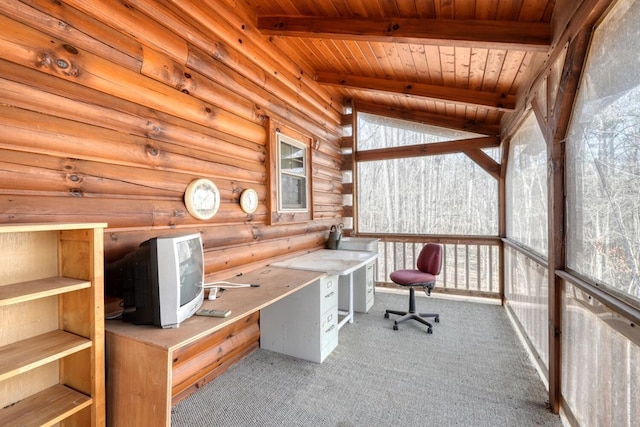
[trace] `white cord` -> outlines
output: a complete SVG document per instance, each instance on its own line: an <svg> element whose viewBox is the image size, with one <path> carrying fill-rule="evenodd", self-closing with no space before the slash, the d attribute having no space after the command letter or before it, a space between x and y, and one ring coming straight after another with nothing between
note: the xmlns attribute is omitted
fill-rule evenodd
<svg viewBox="0 0 640 427"><path fill-rule="evenodd" d="M216 282L204 283L201 287L206 289L210 289L208 296L208 300L215 300L216 298L218 289L235 288L254 287L258 287L259 285L239 283L234 283L226 281L218 281Z"/></svg>
<svg viewBox="0 0 640 427"><path fill-rule="evenodd" d="M245 287L255 287L256 285L240 283L235 283L224 281L218 281L216 282L205 283L201 286L204 288L233 288L238 287L236 288Z"/></svg>

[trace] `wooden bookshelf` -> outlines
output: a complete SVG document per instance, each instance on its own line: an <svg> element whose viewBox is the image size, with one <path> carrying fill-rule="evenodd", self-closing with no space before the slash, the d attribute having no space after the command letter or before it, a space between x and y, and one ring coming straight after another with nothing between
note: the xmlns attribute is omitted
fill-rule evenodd
<svg viewBox="0 0 640 427"><path fill-rule="evenodd" d="M24 399L20 401L8 408L4 408L0 414L0 425L33 426L46 426L53 425L68 419L80 411L90 406L93 402L91 398L65 386L57 384Z"/></svg>
<svg viewBox="0 0 640 427"><path fill-rule="evenodd" d="M91 347L91 340L60 330L56 330L50 332L15 342L15 343L0 347L0 381L11 378L24 372L63 358L69 355Z"/></svg>
<svg viewBox="0 0 640 427"><path fill-rule="evenodd" d="M91 281L84 281L62 277L51 277L49 278L36 280L7 285L0 287L0 306L13 304L37 299L91 287Z"/></svg>
<svg viewBox="0 0 640 427"><path fill-rule="evenodd" d="M55 425L70 426L105 426L103 259L103 234L106 224L95 224L25 224L0 226L0 339L0 425L41 426Z"/></svg>

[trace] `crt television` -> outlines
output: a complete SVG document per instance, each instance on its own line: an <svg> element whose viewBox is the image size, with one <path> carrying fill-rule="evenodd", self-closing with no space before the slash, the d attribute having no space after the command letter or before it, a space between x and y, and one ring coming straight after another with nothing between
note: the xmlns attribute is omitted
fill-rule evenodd
<svg viewBox="0 0 640 427"><path fill-rule="evenodd" d="M177 328L181 322L190 317L201 307L204 299L204 258L202 241L199 233L172 236L161 236L152 238L142 243L137 250L114 262L107 265L105 271L105 292L112 296L123 298L122 320L136 324L147 324L167 328Z"/></svg>

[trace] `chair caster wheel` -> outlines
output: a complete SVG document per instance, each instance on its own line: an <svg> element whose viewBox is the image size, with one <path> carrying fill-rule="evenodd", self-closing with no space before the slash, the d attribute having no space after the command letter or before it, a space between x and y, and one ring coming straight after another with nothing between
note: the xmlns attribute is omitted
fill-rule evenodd
<svg viewBox="0 0 640 427"><path fill-rule="evenodd" d="M433 334L431 333L433 332L431 327L430 326L427 330L428 335L429 334Z"/></svg>
<svg viewBox="0 0 640 427"><path fill-rule="evenodd" d="M440 322L439 317L435 317L434 320L437 324L438 323Z"/></svg>
<svg viewBox="0 0 640 427"><path fill-rule="evenodd" d="M393 325L393 330L397 330L396 331L398 330L398 325L396 324Z"/></svg>
<svg viewBox="0 0 640 427"><path fill-rule="evenodd" d="M388 319L389 317L389 313L385 313L384 316L384 318Z"/></svg>

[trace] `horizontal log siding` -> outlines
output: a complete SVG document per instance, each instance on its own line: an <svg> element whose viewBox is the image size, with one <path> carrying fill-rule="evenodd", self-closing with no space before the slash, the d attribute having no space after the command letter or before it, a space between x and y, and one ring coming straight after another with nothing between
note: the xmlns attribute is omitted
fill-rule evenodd
<svg viewBox="0 0 640 427"><path fill-rule="evenodd" d="M316 83L257 33L249 22L224 1L212 12L201 11L198 1L134 0L127 2L68 0L7 0L0 3L0 171L0 223L55 222L108 222L109 228L105 232L105 261L116 260L149 237L183 231L203 233L207 275L219 279L324 245L330 225L340 221L342 200L339 105ZM313 220L301 223L267 225L267 116L312 136ZM220 190L221 204L217 215L209 221L199 221L188 215L183 198L187 184L199 176L213 180ZM256 189L261 204L251 216L240 210L239 196L246 187Z"/></svg>
<svg viewBox="0 0 640 427"><path fill-rule="evenodd" d="M223 372L231 365L258 348L260 335L259 324L259 312L256 312L198 341L175 352L173 358L172 381L172 400L174 404Z"/></svg>

